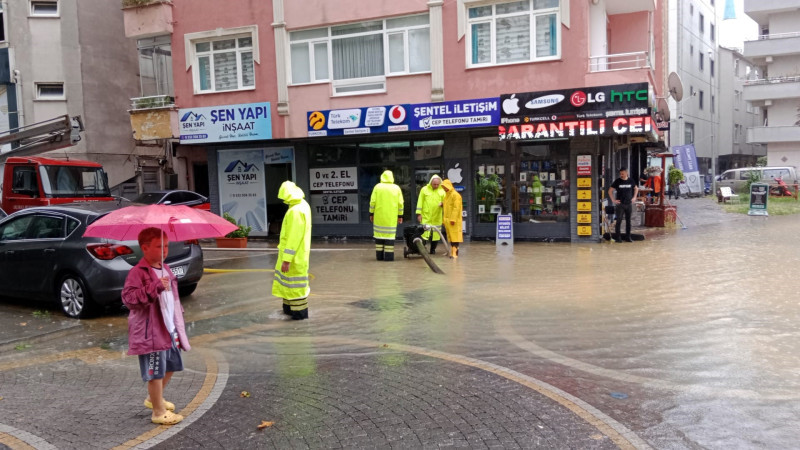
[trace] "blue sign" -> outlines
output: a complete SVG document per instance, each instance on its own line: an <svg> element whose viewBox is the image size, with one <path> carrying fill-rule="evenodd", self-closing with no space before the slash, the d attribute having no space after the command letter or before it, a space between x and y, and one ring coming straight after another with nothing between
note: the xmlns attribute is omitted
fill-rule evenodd
<svg viewBox="0 0 800 450"><path fill-rule="evenodd" d="M188 144L230 142L272 139L270 102L259 103L228 105L183 109L179 109L180 144Z"/></svg>
<svg viewBox="0 0 800 450"><path fill-rule="evenodd" d="M513 240L513 223L511 214L505 215L501 214L497 216L497 223L496 238L498 241L503 240Z"/></svg>
<svg viewBox="0 0 800 450"><path fill-rule="evenodd" d="M497 126L500 122L499 98L486 98L482 99L476 99L434 103L417 104L411 105L411 118L409 122L409 129L413 131L492 126Z"/></svg>
<svg viewBox="0 0 800 450"><path fill-rule="evenodd" d="M381 133L403 131L408 131L409 127L407 123L407 110L410 105L394 105L390 106L381 106L307 112L308 137L325 136L334 136Z"/></svg>
<svg viewBox="0 0 800 450"><path fill-rule="evenodd" d="M693 144L687 144L689 145L677 146L672 147L672 153L675 155L673 160L675 166L683 172L686 173L699 171L697 163L696 151Z"/></svg>

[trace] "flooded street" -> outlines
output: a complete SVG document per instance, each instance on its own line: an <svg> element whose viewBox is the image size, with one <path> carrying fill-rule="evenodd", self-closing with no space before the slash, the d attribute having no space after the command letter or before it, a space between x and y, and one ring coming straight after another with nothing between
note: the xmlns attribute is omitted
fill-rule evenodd
<svg viewBox="0 0 800 450"><path fill-rule="evenodd" d="M797 273L800 216L753 218L730 215L730 220L700 225L686 218L688 227L650 232L644 242L568 244L516 243L512 253L497 250L492 242L463 244L460 258L433 257L447 275L435 275L418 255L391 263L375 261L371 242L318 242L312 247L310 321L285 321L278 300L269 296L275 251L205 252L207 272L194 296L183 300L193 351L186 354L187 371L177 375L167 392L180 408L188 408L187 422L153 437L140 437L153 428L140 405L144 392L133 358L126 357L125 315L116 313L82 322L64 338L32 343L24 352L6 346L0 359L0 434L37 437L59 448L84 446L113 447L140 436L138 443L165 448L336 447L422 447L449 446L525 448L797 448L796 428L800 420L800 309ZM76 403L75 396L104 404L102 416ZM263 431L255 428L263 419L276 424ZM49 424L26 420L36 416ZM4 304L18 312L22 305Z"/></svg>

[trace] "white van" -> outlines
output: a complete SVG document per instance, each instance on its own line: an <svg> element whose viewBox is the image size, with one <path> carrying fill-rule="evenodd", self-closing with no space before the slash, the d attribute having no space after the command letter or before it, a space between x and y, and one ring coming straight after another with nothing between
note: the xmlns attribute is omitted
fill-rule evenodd
<svg viewBox="0 0 800 450"><path fill-rule="evenodd" d="M732 169L724 172L720 177L719 186L730 187L737 193L741 193L750 177L750 173L756 173L760 181L771 184L777 184L774 179L780 176L787 185L798 183L795 167L787 166L780 166L778 167L753 167Z"/></svg>

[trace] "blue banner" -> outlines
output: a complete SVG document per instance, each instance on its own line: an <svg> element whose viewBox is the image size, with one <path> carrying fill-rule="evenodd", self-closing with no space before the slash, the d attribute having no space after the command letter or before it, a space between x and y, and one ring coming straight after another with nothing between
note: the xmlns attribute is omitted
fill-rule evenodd
<svg viewBox="0 0 800 450"><path fill-rule="evenodd" d="M365 107L334 110L311 111L307 115L308 137L325 136L334 136L381 133L403 131L408 131L407 112L409 105L394 105L390 106Z"/></svg>
<svg viewBox="0 0 800 450"><path fill-rule="evenodd" d="M675 155L673 159L674 165L684 173L693 172L699 172L694 144L689 144L682 146L676 146L672 147L672 153Z"/></svg>
<svg viewBox="0 0 800 450"><path fill-rule="evenodd" d="M409 122L409 128L413 131L492 126L498 126L500 119L499 98L485 98L435 103L416 104L411 105L411 118Z"/></svg>
<svg viewBox="0 0 800 450"><path fill-rule="evenodd" d="M270 102L228 105L179 109L180 144L188 144L230 142L272 139Z"/></svg>

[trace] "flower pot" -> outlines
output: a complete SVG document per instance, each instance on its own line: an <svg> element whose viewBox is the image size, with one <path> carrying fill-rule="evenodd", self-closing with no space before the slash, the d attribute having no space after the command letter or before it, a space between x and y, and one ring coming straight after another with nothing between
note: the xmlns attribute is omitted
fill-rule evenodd
<svg viewBox="0 0 800 450"><path fill-rule="evenodd" d="M247 248L247 237L239 238L230 238L222 237L220 238L216 238L216 243L218 248Z"/></svg>

